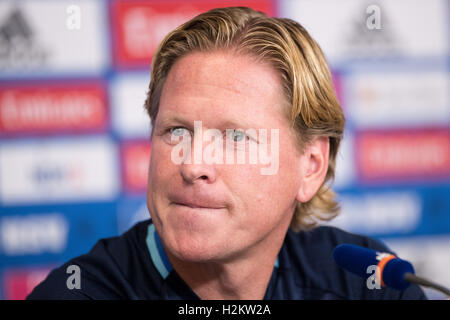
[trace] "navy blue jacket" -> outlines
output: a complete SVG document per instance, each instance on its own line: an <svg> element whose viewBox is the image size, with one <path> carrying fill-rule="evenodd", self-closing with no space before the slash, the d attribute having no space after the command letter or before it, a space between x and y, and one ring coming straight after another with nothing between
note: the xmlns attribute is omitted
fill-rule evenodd
<svg viewBox="0 0 450 320"><path fill-rule="evenodd" d="M34 289L27 299L185 299L194 300L199 298L171 267L151 220L148 220L137 224L121 236L99 240L89 253L75 258L51 272L45 280ZM342 270L335 263L332 257L333 248L342 243L350 243L380 251L390 252L383 244L373 239L363 236L352 234L333 227L321 226L310 231L294 232L289 230L279 254L265 294L265 299L416 299L427 299L419 286L411 285L403 292L387 288L369 290L366 286L366 280ZM70 275L66 271L69 265L76 265L80 267L81 276L80 281L81 288L69 289L66 283Z"/></svg>

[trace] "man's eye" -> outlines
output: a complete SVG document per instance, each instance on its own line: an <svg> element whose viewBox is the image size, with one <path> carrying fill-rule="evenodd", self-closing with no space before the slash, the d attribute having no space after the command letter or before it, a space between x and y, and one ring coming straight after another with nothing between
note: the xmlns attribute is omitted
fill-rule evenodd
<svg viewBox="0 0 450 320"><path fill-rule="evenodd" d="M188 130L186 128L180 127L175 127L170 129L170 133L175 136L183 136L187 134L188 134Z"/></svg>
<svg viewBox="0 0 450 320"><path fill-rule="evenodd" d="M233 130L230 134L231 138L234 142L238 142L244 140L246 137L245 133L243 131L237 130Z"/></svg>

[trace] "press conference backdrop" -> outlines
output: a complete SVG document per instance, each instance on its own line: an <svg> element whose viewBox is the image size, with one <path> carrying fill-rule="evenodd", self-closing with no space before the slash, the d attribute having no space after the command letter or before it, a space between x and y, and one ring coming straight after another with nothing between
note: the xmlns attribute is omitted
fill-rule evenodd
<svg viewBox="0 0 450 320"><path fill-rule="evenodd" d="M22 299L55 267L75 256L85 253L101 238L121 234L137 222L149 217L145 199L146 181L151 144L149 140L150 125L143 106L150 78L152 54L163 37L176 26L198 14L214 7L242 5L249 6L275 16L292 18L303 24L324 50L331 67L337 93L347 118L345 137L338 159L336 186L342 205L342 214L330 224L383 240L401 256L414 264L417 273L450 287L450 70L449 66L450 4L444 0L393 0L389 1L335 0L176 1L14 0L0 3L0 299ZM427 291L430 298L441 299L441 295Z"/></svg>

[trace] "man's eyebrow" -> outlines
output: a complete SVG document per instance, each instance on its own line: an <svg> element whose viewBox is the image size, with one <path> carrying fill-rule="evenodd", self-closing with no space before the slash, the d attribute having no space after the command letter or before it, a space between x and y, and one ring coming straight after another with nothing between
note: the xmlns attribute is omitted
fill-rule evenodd
<svg viewBox="0 0 450 320"><path fill-rule="evenodd" d="M180 115L174 114L168 114L170 115L162 116L159 120L159 125L164 127L167 126L171 125L175 123L184 125L187 127L192 127L193 129L194 123L193 121L192 121L179 116Z"/></svg>
<svg viewBox="0 0 450 320"><path fill-rule="evenodd" d="M245 130L250 128L257 129L264 128L261 126L259 126L251 121L247 121L247 119L226 119L222 120L218 119L215 120L215 126L211 126L207 124L201 119L188 119L178 114L174 114L170 113L160 118L160 126L165 127L170 125L179 124L184 126L189 129L194 129L194 121L202 121L202 125L205 127L206 126L211 129L218 129L222 130L229 129L241 129Z"/></svg>
<svg viewBox="0 0 450 320"><path fill-rule="evenodd" d="M242 120L237 120L239 121L233 120L226 120L221 123L221 128L226 129L241 129L256 128L255 124L251 125L248 121Z"/></svg>

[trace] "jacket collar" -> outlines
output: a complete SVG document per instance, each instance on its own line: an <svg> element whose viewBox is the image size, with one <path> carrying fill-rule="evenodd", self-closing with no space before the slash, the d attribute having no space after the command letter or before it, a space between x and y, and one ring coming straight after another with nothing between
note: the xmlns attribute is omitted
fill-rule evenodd
<svg viewBox="0 0 450 320"><path fill-rule="evenodd" d="M173 268L166 254L164 249L160 238L155 228L153 223L149 223L146 242L152 261L154 265L163 279L165 280L173 269ZM275 269L279 267L279 259L278 256L274 265Z"/></svg>

